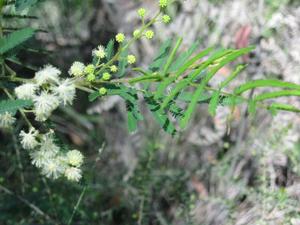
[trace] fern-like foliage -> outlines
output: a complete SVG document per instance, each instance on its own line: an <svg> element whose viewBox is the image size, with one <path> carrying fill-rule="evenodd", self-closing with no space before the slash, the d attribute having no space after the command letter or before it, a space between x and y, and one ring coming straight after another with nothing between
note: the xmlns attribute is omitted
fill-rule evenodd
<svg viewBox="0 0 300 225"><path fill-rule="evenodd" d="M0 101L0 114L7 112L14 114L17 112L15 111L22 109L26 107L30 107L32 105L32 101L28 100L16 99L18 100L4 100Z"/></svg>
<svg viewBox="0 0 300 225"><path fill-rule="evenodd" d="M16 31L0 39L0 54L2 55L9 52L10 51L22 44L34 35L35 31L34 29L30 28L24 28L24 29Z"/></svg>
<svg viewBox="0 0 300 225"><path fill-rule="evenodd" d="M17 11L21 11L34 5L39 1L37 0L15 0L15 7Z"/></svg>
<svg viewBox="0 0 300 225"><path fill-rule="evenodd" d="M95 75L95 82L80 83L84 86L93 88L89 90L89 100L93 101L104 95L99 92L99 88L105 88L107 95L118 95L125 101L126 105L129 132L134 132L138 127L138 122L144 119L139 107L142 101L155 120L163 130L172 135L179 129L185 129L192 118L199 104L208 104L208 111L211 116L215 116L219 105L233 107L242 104L247 104L249 113L254 116L258 108L265 108L274 114L278 110L297 112L300 110L292 106L274 100L284 96L300 96L300 85L273 79L252 80L230 90L229 86L247 66L245 65L235 65L235 69L225 80L215 87L209 85L211 81L223 67L234 62L241 56L251 52L253 47L238 49L225 49L212 46L199 51L201 41L196 41L185 51L181 51L182 38L177 38L177 40L167 39L161 46L148 68L132 68L128 63L129 47L132 41L125 41L119 45L119 50L115 52L115 41L111 40L105 48L106 58L101 60L101 66L99 66L99 60L95 55L92 61L93 65L99 68ZM0 53L3 62L6 58L14 63L22 64L16 57L17 50L29 39L34 35L35 30L31 28L25 28L8 34L0 39ZM17 12L33 6L40 0L16 0L14 2ZM259 88L277 88L273 91L255 95L250 99L244 94L248 91ZM117 66L117 71L109 81L104 81L101 77L104 72L111 72L107 69L113 65ZM33 19L32 15L8 14L7 19L15 18L22 19ZM130 69L134 77L127 76ZM28 106L21 104L20 108Z"/></svg>
<svg viewBox="0 0 300 225"><path fill-rule="evenodd" d="M186 128L194 113L198 104L208 103L208 111L212 116L216 115L216 110L219 105L234 107L240 104L247 104L250 113L253 117L256 112L257 108L264 108L275 114L277 110L282 110L295 112L299 112L300 110L293 106L287 105L282 103L274 102L274 99L285 96L300 96L300 85L274 79L254 80L245 83L237 87L230 92L224 92L232 81L236 79L241 72L246 68L246 65L237 65L231 74L222 82L216 87L210 87L209 82L213 77L217 75L218 71L226 65L235 61L241 56L247 54L253 50L253 46L241 49L218 49L211 47L198 52L199 42L195 42L192 46L183 53L179 53L182 39L178 38L175 43L170 39L166 40L161 46L157 54L147 69L135 68L135 71L140 72L141 76L129 78L127 82L130 86L126 86L122 81L115 80L114 85L104 85L108 90L108 95L119 95L126 101L128 112L128 127L131 132L136 131L138 121L143 119L139 111L138 100L138 96L142 96L155 121L167 132L173 135L176 133L178 127L174 122L174 118L182 129ZM280 90L257 95L250 99L243 96L246 91L266 87L279 88ZM125 51L120 55L119 72L115 78L122 78L126 73L127 63L124 59L129 54ZM112 40L107 47L107 52L112 58L113 44ZM97 91L90 95L90 100L92 101L101 96ZM136 83L143 83L142 90L136 89L133 85ZM141 95L136 94L140 91ZM268 102L271 98L272 102Z"/></svg>

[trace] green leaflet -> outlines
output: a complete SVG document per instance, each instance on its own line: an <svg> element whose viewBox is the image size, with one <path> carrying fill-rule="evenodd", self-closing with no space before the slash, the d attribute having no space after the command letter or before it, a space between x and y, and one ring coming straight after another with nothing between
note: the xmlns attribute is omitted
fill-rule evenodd
<svg viewBox="0 0 300 225"><path fill-rule="evenodd" d="M169 109L168 109L172 116L177 119L177 118L181 118L183 115L183 109L182 109L179 107L174 103L175 104L171 104L169 107Z"/></svg>
<svg viewBox="0 0 300 225"><path fill-rule="evenodd" d="M128 58L128 50L127 48L123 50L120 55L120 58L118 66L118 73L115 75L120 78L123 77L124 77L128 63L127 56ZM121 47L125 46L127 44L124 42Z"/></svg>
<svg viewBox="0 0 300 225"><path fill-rule="evenodd" d="M195 108L199 98L203 92L205 87L207 83L206 81L204 82L202 81L198 88L197 88L189 105L188 106L187 110L185 112L183 117L180 122L180 126L183 130L185 128L187 124L190 119Z"/></svg>
<svg viewBox="0 0 300 225"><path fill-rule="evenodd" d="M34 35L35 31L34 29L30 28L24 28L24 29L16 31L0 39L0 54L2 54L2 55L15 48L22 44Z"/></svg>
<svg viewBox="0 0 300 225"><path fill-rule="evenodd" d="M169 58L168 58L163 70L163 76L166 76L167 73L172 62L173 62L174 58L175 57L178 50L183 40L182 38L178 38L177 42L176 42L175 46L170 55Z"/></svg>
<svg viewBox="0 0 300 225"><path fill-rule="evenodd" d="M227 96L229 97L225 97L221 102L222 105L225 106L234 106L244 103L245 101L242 97L236 96Z"/></svg>
<svg viewBox="0 0 300 225"><path fill-rule="evenodd" d="M190 102L193 96L193 94L188 92L181 92L177 98L179 101ZM211 98L211 96L206 94L202 94L204 95L201 95L198 101L198 103L209 103L209 102Z"/></svg>
<svg viewBox="0 0 300 225"><path fill-rule="evenodd" d="M252 118L253 117L254 117L256 113L257 103L257 102L251 99L252 100L249 100L248 108L248 112Z"/></svg>
<svg viewBox="0 0 300 225"><path fill-rule="evenodd" d="M169 71L171 72L176 71L183 66L183 65L196 50L199 46L200 45L200 41L197 41L191 45L189 49L185 52L180 54L177 58L177 59L171 66Z"/></svg>
<svg viewBox="0 0 300 225"><path fill-rule="evenodd" d="M285 82L280 80L272 79L263 79L259 80L256 80L250 81L236 88L234 92L235 94L239 95L245 92L245 91L259 87L279 87L284 88L295 89L300 90L300 85L294 84L295 83Z"/></svg>
<svg viewBox="0 0 300 225"><path fill-rule="evenodd" d="M37 0L15 0L15 7L17 11L21 11L36 4L39 1Z"/></svg>
<svg viewBox="0 0 300 225"><path fill-rule="evenodd" d="M158 53L151 64L149 66L149 70L153 72L159 71L161 68L165 63L167 59L167 57L171 48L172 44L172 39L169 39L165 41L161 46Z"/></svg>
<svg viewBox="0 0 300 225"><path fill-rule="evenodd" d="M220 89L223 89L225 87L240 74L240 72L246 68L246 65L238 65L236 68L227 79L223 81L220 85Z"/></svg>
<svg viewBox="0 0 300 225"><path fill-rule="evenodd" d="M166 78L158 87L156 92L155 97L156 99L160 98L167 87L168 86L172 83L179 78L180 74L181 75L188 69L196 62L200 59L209 54L213 49L211 46L210 48L208 48L203 51L202 51L195 56L184 64L175 74L173 77ZM175 94L176 96L176 93Z"/></svg>
<svg viewBox="0 0 300 225"><path fill-rule="evenodd" d="M300 113L300 109L297 108L291 105L279 103L272 103L268 108L268 109L273 110L281 110L293 112Z"/></svg>
<svg viewBox="0 0 300 225"><path fill-rule="evenodd" d="M128 128L129 132L132 133L136 131L137 129L138 120L135 117L133 113L134 112L129 111L127 112Z"/></svg>
<svg viewBox="0 0 300 225"><path fill-rule="evenodd" d="M178 95L179 92L185 88L205 69L212 63L216 60L232 52L232 50L220 50L214 54L206 61L201 64L200 65L195 71L190 74L186 79L182 80L178 83L177 83L175 87L167 98L166 97L162 104L162 108L164 108L174 97L174 96ZM210 49L206 49L202 54L209 53L211 49L209 48ZM179 70L175 77L180 75L181 70Z"/></svg>
<svg viewBox="0 0 300 225"><path fill-rule="evenodd" d="M153 74L149 74L151 75L146 74L145 76L142 76L130 79L129 84L132 84L130 85L134 84L138 82L149 81L156 81L161 80L161 76L159 75Z"/></svg>
<svg viewBox="0 0 300 225"><path fill-rule="evenodd" d="M177 131L176 130L176 129L168 117L163 110L160 109L160 106L158 102L156 102L154 98L149 94L151 93L146 93L144 96L145 101L149 109L152 113L154 118L159 125L168 133L172 135L175 135Z"/></svg>
<svg viewBox="0 0 300 225"><path fill-rule="evenodd" d="M164 109L170 102L174 100L176 96L180 93L181 90L189 84L189 81L187 80L182 80L182 81L178 83L168 96L164 99L161 105L161 109Z"/></svg>
<svg viewBox="0 0 300 225"><path fill-rule="evenodd" d="M114 46L115 42L113 38L112 41L111 39L107 45L106 50L106 58L108 61L111 60L112 56L113 58L114 52Z"/></svg>
<svg viewBox="0 0 300 225"><path fill-rule="evenodd" d="M211 101L210 99L208 110L211 116L215 116L216 114L217 107L219 102L220 95L220 91L216 91L212 94Z"/></svg>
<svg viewBox="0 0 300 225"><path fill-rule="evenodd" d="M200 84L196 90L192 100L184 114L183 118L181 119L180 124L181 128L185 128L193 113L199 98L203 92L210 79L217 73L217 71L230 62L234 60L240 56L249 52L254 48L250 47L248 48L247 48L236 50L231 53L225 57L215 66L214 66L204 79L202 80Z"/></svg>
<svg viewBox="0 0 300 225"><path fill-rule="evenodd" d="M96 100L97 98L101 96L99 92L100 91L96 91L94 92L90 94L89 94L88 98L90 102L92 102Z"/></svg>
<svg viewBox="0 0 300 225"><path fill-rule="evenodd" d="M261 94L255 97L254 100L255 101L263 101L269 99L277 98L287 96L300 96L300 90L283 90L279 91L271 92Z"/></svg>
<svg viewBox="0 0 300 225"><path fill-rule="evenodd" d="M187 62L176 72L175 77L177 79L188 69L195 63L202 58L208 55L213 49L213 47L210 47L202 51ZM221 50L212 55L208 60L204 62L199 64L192 75L193 79L206 67L205 65L207 65L207 66L211 63L215 60L223 56L232 50L225 51Z"/></svg>
<svg viewBox="0 0 300 225"><path fill-rule="evenodd" d="M34 16L20 14L10 13L5 13L7 14L3 14L3 18L6 19L38 19L38 17ZM1 4L0 2L0 6L1 8ZM1 0L0 1L1 3Z"/></svg>
<svg viewBox="0 0 300 225"><path fill-rule="evenodd" d="M104 85L107 90L107 95L117 95L121 97L125 100L126 104L128 123L128 128L130 132L134 132L137 128L137 124L139 120L143 120L143 116L140 112L138 104L138 99L137 92L135 89L127 87L123 85L118 85L118 86L110 84L108 85ZM89 95L89 101L93 101L102 95L97 91L95 91Z"/></svg>
<svg viewBox="0 0 300 225"><path fill-rule="evenodd" d="M128 122L128 129L131 133L136 131L138 122L139 120L143 120L143 117L139 110L138 106L137 97L136 95L136 100L137 101L133 102L126 101L127 116Z"/></svg>
<svg viewBox="0 0 300 225"><path fill-rule="evenodd" d="M7 112L14 114L15 114L17 110L27 107L30 107L32 105L32 101L30 100L26 100L19 99L15 100L4 100L0 101L0 114Z"/></svg>

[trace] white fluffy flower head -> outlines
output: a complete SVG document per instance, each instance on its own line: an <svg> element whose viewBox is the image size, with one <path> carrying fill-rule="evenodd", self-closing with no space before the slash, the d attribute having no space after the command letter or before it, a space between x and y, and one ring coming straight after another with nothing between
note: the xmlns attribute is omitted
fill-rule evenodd
<svg viewBox="0 0 300 225"><path fill-rule="evenodd" d="M77 150L72 150L68 152L67 153L67 158L68 162L70 165L78 167L82 165L83 161L83 156L81 152Z"/></svg>
<svg viewBox="0 0 300 225"><path fill-rule="evenodd" d="M81 179L82 175L81 173L81 169L79 169L75 167L70 167L66 169L64 174L65 176L68 180L77 182Z"/></svg>
<svg viewBox="0 0 300 225"><path fill-rule="evenodd" d="M64 172L64 168L61 164L61 162L59 158L54 158L46 161L42 168L42 175L43 173L46 177L56 179L60 177L63 173Z"/></svg>
<svg viewBox="0 0 300 225"><path fill-rule="evenodd" d="M5 114L0 114L0 128L4 128L5 129L9 128L13 125L16 120L12 115L11 113L7 112L3 113Z"/></svg>
<svg viewBox="0 0 300 225"><path fill-rule="evenodd" d="M36 73L34 78L36 81L38 85L42 85L49 82L53 82L58 83L59 79L59 75L61 74L61 71L55 67L51 65L46 65L43 69L37 72Z"/></svg>
<svg viewBox="0 0 300 225"><path fill-rule="evenodd" d="M33 149L38 146L39 143L38 142L36 139L36 138L39 133L35 128L31 127L28 133L25 133L23 130L20 132L21 144L23 148L29 150L29 149Z"/></svg>
<svg viewBox="0 0 300 225"><path fill-rule="evenodd" d="M74 84L73 83L70 79L67 79L63 81L62 82L59 86L53 87L53 92L57 95L64 105L68 104L66 103L72 104L73 101L75 96L76 89Z"/></svg>
<svg viewBox="0 0 300 225"><path fill-rule="evenodd" d="M56 156L60 149L55 143L54 140L54 132L55 131L51 130L50 131L42 136L40 151L44 151L46 154L46 151L49 157L53 157Z"/></svg>
<svg viewBox="0 0 300 225"><path fill-rule="evenodd" d="M69 74L75 76L80 76L84 75L85 65L82 63L77 61L73 63L69 71Z"/></svg>
<svg viewBox="0 0 300 225"><path fill-rule="evenodd" d="M39 168L43 168L48 162L50 160L56 158L58 159L59 147L54 143L54 139L53 132L51 129L48 133L43 135L42 138L39 149L30 153L32 160L32 164Z"/></svg>
<svg viewBox="0 0 300 225"><path fill-rule="evenodd" d="M97 48L92 51L93 56L95 56L101 59L106 57L106 55L105 48L101 45L100 44Z"/></svg>
<svg viewBox="0 0 300 225"><path fill-rule="evenodd" d="M31 162L32 164L38 168L42 168L46 163L49 158L49 154L46 153L48 152L38 150L36 151L30 152Z"/></svg>
<svg viewBox="0 0 300 225"><path fill-rule="evenodd" d="M59 105L59 98L56 96L52 94L50 94L46 92L42 92L39 96L34 97L33 102L34 100L34 105L36 117L37 122L38 121L44 121L48 119L48 118L51 114Z"/></svg>
<svg viewBox="0 0 300 225"><path fill-rule="evenodd" d="M39 87L35 84L31 83L27 83L22 85L21 85L15 88L15 93L18 99L33 99L33 98L35 95L36 91L38 88Z"/></svg>

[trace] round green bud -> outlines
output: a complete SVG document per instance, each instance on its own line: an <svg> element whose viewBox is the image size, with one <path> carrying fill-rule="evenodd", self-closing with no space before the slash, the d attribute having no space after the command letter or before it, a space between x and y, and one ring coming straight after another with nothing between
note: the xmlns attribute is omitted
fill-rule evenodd
<svg viewBox="0 0 300 225"><path fill-rule="evenodd" d="M105 72L102 77L103 80L107 81L111 79L111 75L107 72Z"/></svg>
<svg viewBox="0 0 300 225"><path fill-rule="evenodd" d="M84 71L87 75L88 74L94 73L95 69L95 66L92 64L90 64L86 66Z"/></svg>
<svg viewBox="0 0 300 225"><path fill-rule="evenodd" d="M118 67L114 65L113 64L110 68L110 71L114 73L116 73L118 71Z"/></svg>
<svg viewBox="0 0 300 225"><path fill-rule="evenodd" d="M169 2L169 0L159 0L159 6L162 8L164 8L168 6Z"/></svg>
<svg viewBox="0 0 300 225"><path fill-rule="evenodd" d="M94 74L92 73L90 73L88 74L86 80L87 78L87 81L91 82L95 80L96 78Z"/></svg>
<svg viewBox="0 0 300 225"><path fill-rule="evenodd" d="M141 18L145 17L146 11L146 9L145 8L142 8L138 9L138 14Z"/></svg>
<svg viewBox="0 0 300 225"><path fill-rule="evenodd" d="M145 37L148 39L152 39L154 36L154 32L151 30L149 30L145 32Z"/></svg>
<svg viewBox="0 0 300 225"><path fill-rule="evenodd" d="M125 38L125 35L122 33L118 33L116 36L116 41L120 43L124 42Z"/></svg>
<svg viewBox="0 0 300 225"><path fill-rule="evenodd" d="M99 89L99 93L102 95L106 95L107 93L107 89L103 87Z"/></svg>
<svg viewBox="0 0 300 225"><path fill-rule="evenodd" d="M162 19L165 24L168 24L171 20L170 16L168 15L163 15Z"/></svg>
<svg viewBox="0 0 300 225"><path fill-rule="evenodd" d="M139 38L141 35L141 33L139 29L136 29L133 33L133 37L135 38Z"/></svg>
<svg viewBox="0 0 300 225"><path fill-rule="evenodd" d="M127 60L129 64L134 64L136 61L136 57L133 55L128 55Z"/></svg>

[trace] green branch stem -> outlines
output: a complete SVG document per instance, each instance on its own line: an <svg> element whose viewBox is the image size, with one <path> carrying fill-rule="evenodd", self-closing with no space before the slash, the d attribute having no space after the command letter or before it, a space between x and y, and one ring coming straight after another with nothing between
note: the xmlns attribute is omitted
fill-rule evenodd
<svg viewBox="0 0 300 225"><path fill-rule="evenodd" d="M139 37L133 37L124 47L120 47L118 51L111 60L110 60L104 65L103 66L100 70L95 73L97 74L101 74L106 69L110 66L116 61L118 60L121 53L123 51L131 46ZM141 34L148 28L154 24L157 20L156 20L159 16L161 14L160 10L148 23L143 25L140 31L140 35Z"/></svg>

